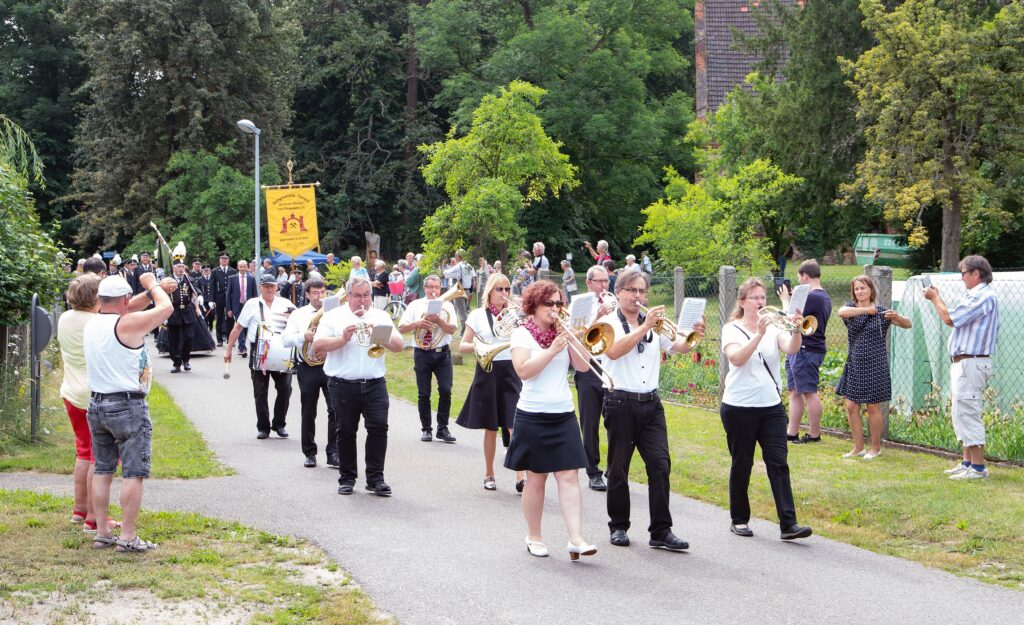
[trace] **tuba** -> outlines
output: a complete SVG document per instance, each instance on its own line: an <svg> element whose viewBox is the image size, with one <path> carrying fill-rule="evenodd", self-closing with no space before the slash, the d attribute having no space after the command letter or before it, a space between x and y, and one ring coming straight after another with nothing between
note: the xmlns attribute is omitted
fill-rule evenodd
<svg viewBox="0 0 1024 625"><path fill-rule="evenodd" d="M767 316L770 324L783 331L790 332L798 332L804 336L808 336L812 334L817 330L818 324L816 317L812 316L804 317L800 323L798 324L793 321L779 308L772 306L764 306L758 313L759 318Z"/></svg>
<svg viewBox="0 0 1024 625"><path fill-rule="evenodd" d="M414 331L414 341L417 347L429 350L438 347L444 335L437 324L432 324L430 328L420 328ZM455 286L452 287L438 298L441 302L449 302L461 298L468 298L462 286L461 282L457 282ZM446 322L449 321L447 313L442 308L442 314ZM431 340L428 344L425 340L427 333L431 333Z"/></svg>
<svg viewBox="0 0 1024 625"><path fill-rule="evenodd" d="M303 342L300 351L300 356L307 365L312 366L319 366L324 364L325 360L325 356L314 351L312 345L312 340ZM315 334L319 323L324 313L324 309L322 305L320 310L315 314L311 321L307 331L311 331Z"/></svg>

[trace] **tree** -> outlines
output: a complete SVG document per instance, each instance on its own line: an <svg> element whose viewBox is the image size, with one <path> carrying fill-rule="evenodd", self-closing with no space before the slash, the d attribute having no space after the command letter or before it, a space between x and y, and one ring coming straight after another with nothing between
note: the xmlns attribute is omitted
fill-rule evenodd
<svg viewBox="0 0 1024 625"><path fill-rule="evenodd" d="M261 0L195 2L188 0L69 0L68 19L78 27L76 40L92 73L83 88L89 99L77 138L76 197L88 209L80 213L78 241L113 245L145 229L162 208L155 193L169 178L166 167L172 154L179 151L208 149L240 136L235 121L249 117L262 129L261 146L263 159L269 162L288 153L281 134L289 122L295 49L301 33L285 19L279 3ZM252 162L249 154L239 154L234 164L240 167ZM180 224L180 216L172 215L172 225Z"/></svg>
<svg viewBox="0 0 1024 625"><path fill-rule="evenodd" d="M907 229L911 246L923 246L931 235L924 226L924 214L934 206L942 212L941 269L956 270L960 255L964 217L998 228L1009 219L1006 207L1014 190L999 182L1020 178L1024 111L1024 7L1015 2L997 10L974 3L909 0L890 9L880 0L861 0L866 26L878 38L878 45L846 64L859 104L858 114L866 124L867 151L856 169L856 181L844 188L848 198L860 194L883 207L887 218Z"/></svg>
<svg viewBox="0 0 1024 625"><path fill-rule="evenodd" d="M579 184L575 176L577 169L560 150L561 145L546 134L537 110L545 90L522 81L514 81L507 87L500 88L498 94L487 94L473 113L471 128L465 136L457 137L455 127L450 131L445 141L419 147L428 163L421 169L428 184L443 187L450 201L425 220L422 230L426 244L424 266L433 266L461 247L471 248L470 257L496 252L505 261L510 247L521 247L524 230L518 225L521 212L550 194L557 198L562 189L571 189Z"/></svg>
<svg viewBox="0 0 1024 625"><path fill-rule="evenodd" d="M714 274L722 264L749 268L753 272L764 272L775 266L771 250L771 238L760 233L778 227L779 220L775 206L781 203L785 196L799 189L802 179L784 173L768 161L757 160L730 176L703 178L697 183L692 183L671 168L666 169L665 196L643 210L646 220L635 244L652 244L657 248L660 259L671 266L681 266L690 274Z"/></svg>

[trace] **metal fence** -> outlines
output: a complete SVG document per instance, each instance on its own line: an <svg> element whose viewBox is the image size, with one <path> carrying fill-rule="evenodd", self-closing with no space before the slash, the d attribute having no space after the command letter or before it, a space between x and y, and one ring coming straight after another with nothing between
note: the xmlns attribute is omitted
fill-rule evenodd
<svg viewBox="0 0 1024 625"><path fill-rule="evenodd" d="M55 333L56 321L62 310L59 303L50 310L45 310L38 306L38 296L33 296L30 321L16 326L0 326L0 345L4 346L0 357L0 453L7 453L12 446L29 441L34 442L38 439L44 375L52 372L59 357L59 349L52 339ZM34 341L37 349L33 349Z"/></svg>

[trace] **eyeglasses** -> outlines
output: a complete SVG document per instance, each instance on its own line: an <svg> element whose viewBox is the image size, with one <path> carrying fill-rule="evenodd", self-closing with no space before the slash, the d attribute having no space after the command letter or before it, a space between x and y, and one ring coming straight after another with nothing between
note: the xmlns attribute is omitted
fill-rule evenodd
<svg viewBox="0 0 1024 625"><path fill-rule="evenodd" d="M649 292L647 289L633 288L623 288L622 291L636 295L645 295Z"/></svg>
<svg viewBox="0 0 1024 625"><path fill-rule="evenodd" d="M494 287L493 290L500 292L510 292L510 287Z"/></svg>
<svg viewBox="0 0 1024 625"><path fill-rule="evenodd" d="M967 270L965 271L961 271L961 276L962 276L977 270Z"/></svg>
<svg viewBox="0 0 1024 625"><path fill-rule="evenodd" d="M606 279L590 279L587 281L599 284L608 284L610 280Z"/></svg>
<svg viewBox="0 0 1024 625"><path fill-rule="evenodd" d="M543 301L543 305L547 307L552 307L563 308L566 303L560 300L556 301L551 300Z"/></svg>

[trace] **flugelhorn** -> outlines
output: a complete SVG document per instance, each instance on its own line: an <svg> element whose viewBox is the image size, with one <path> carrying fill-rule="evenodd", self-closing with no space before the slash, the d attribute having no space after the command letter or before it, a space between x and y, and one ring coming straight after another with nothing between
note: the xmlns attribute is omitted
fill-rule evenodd
<svg viewBox="0 0 1024 625"><path fill-rule="evenodd" d="M444 336L438 324L434 323L428 328L419 328L414 331L414 340L417 347L428 350L437 348ZM457 282L456 284L438 298L441 302L447 302L462 298L468 298L462 286L461 282ZM449 322L449 316L447 312L442 309L441 313L445 322ZM431 340L429 343L424 340L428 332L431 336Z"/></svg>
<svg viewBox="0 0 1024 625"><path fill-rule="evenodd" d="M657 334L664 337L668 340L674 342L681 333L676 324L668 318L663 316L655 325L654 329ZM702 335L698 332L694 330L685 335L685 342L691 349L697 346L702 339ZM649 314L649 310L646 306L639 305L640 312L646 316Z"/></svg>
<svg viewBox="0 0 1024 625"><path fill-rule="evenodd" d="M759 319L767 316L769 323L781 330L788 332L798 332L804 336L808 336L812 334L817 330L818 324L816 317L812 316L803 317L799 324L790 319L781 309L773 306L765 306L759 310L758 315Z"/></svg>

